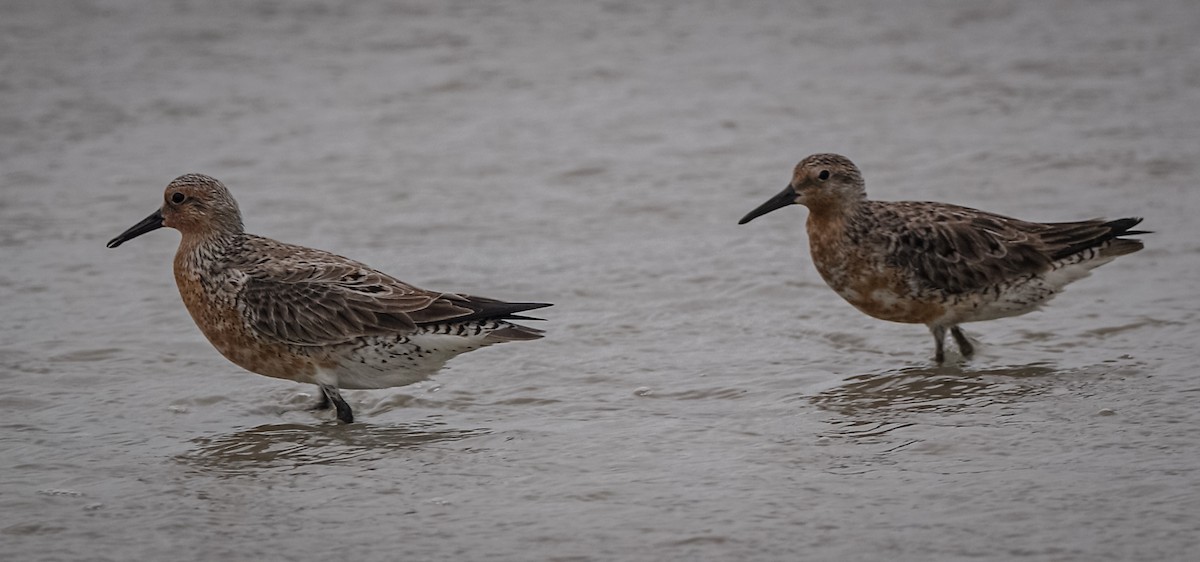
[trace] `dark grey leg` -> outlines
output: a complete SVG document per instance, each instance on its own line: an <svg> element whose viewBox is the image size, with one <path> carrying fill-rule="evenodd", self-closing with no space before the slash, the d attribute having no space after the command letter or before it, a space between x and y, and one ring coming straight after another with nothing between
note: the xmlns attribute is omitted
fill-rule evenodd
<svg viewBox="0 0 1200 562"><path fill-rule="evenodd" d="M944 343L946 332L946 328L942 326L931 326L930 328L935 340L935 362L940 365L940 364L944 363Z"/></svg>
<svg viewBox="0 0 1200 562"><path fill-rule="evenodd" d="M309 410L320 411L326 410L334 406L325 393L323 389L321 389L319 401L314 405Z"/></svg>
<svg viewBox="0 0 1200 562"><path fill-rule="evenodd" d="M950 328L950 332L958 346L963 357L968 359L972 357L974 353L974 347L960 328L957 325Z"/></svg>
<svg viewBox="0 0 1200 562"><path fill-rule="evenodd" d="M343 398L337 388L331 385L320 384L320 388L326 400L332 403L336 410L338 420L344 423L353 423L353 415L350 407Z"/></svg>

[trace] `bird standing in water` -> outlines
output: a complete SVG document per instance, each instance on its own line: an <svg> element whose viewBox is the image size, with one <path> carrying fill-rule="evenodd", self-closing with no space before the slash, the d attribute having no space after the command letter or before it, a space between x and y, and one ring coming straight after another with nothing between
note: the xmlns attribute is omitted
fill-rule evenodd
<svg viewBox="0 0 1200 562"><path fill-rule="evenodd" d="M173 180L166 188L162 208L107 243L110 248L164 226L178 230L182 236L174 261L174 275L185 306L204 335L221 354L240 367L262 375L318 385L323 395L317 409L335 408L338 420L351 424L354 414L338 389L376 389L407 385L429 378L456 355L495 343L539 339L543 331L510 322L515 319L534 320L517 314L552 305L544 303L512 303L461 294L428 291L407 284L355 261L325 251L288 244L244 232L240 210L226 187L214 177L190 173Z"/></svg>
<svg viewBox="0 0 1200 562"><path fill-rule="evenodd" d="M1070 283L1089 275L1092 269L1143 248L1142 241L1125 237L1149 232L1130 230L1143 219L1131 218L1054 223L1029 222L961 206L934 202L893 202L868 200L861 172L848 158L835 154L814 154L802 160L795 168L791 183L781 192L744 216L739 225L783 207L798 203L808 208L807 230L813 262L825 282L850 304L871 317L896 322L926 324L935 337L935 361L944 363L944 339L948 330L966 359L972 356L975 348L958 325L965 323L1017 316L1037 309Z"/></svg>

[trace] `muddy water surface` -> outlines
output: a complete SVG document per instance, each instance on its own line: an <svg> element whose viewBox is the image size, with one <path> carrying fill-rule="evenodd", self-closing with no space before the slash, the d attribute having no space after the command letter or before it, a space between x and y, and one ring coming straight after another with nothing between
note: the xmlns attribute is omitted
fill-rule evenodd
<svg viewBox="0 0 1200 562"><path fill-rule="evenodd" d="M699 3L681 9L640 2L112 2L15 1L0 5L0 489L0 558L16 560L962 560L1185 560L1200 548L1200 381L1197 376L1200 180L1200 8L1190 2L936 2L848 7L836 2ZM354 257L423 287L550 303L545 340L490 348L458 358L433 381L399 389L347 392L362 421L345 427L305 410L314 389L245 373L210 349L182 307L169 269L178 234L158 231L111 251L103 243L156 208L167 181L185 172L208 172L230 185L253 232ZM925 328L882 323L860 315L823 285L808 259L802 209L786 209L739 228L737 219L783 187L796 160L818 150L842 152L860 164L875 198L944 200L1036 220L1145 215L1148 247L1075 284L1043 312L967 327L982 349L972 362L936 368Z"/></svg>

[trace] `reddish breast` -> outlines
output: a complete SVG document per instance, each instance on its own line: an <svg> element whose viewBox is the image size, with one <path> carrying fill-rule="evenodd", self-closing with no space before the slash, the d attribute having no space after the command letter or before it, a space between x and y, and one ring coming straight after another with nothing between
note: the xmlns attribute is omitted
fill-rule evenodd
<svg viewBox="0 0 1200 562"><path fill-rule="evenodd" d="M883 320L906 323L928 323L944 314L944 307L939 303L914 295L903 271L886 266L886 248L881 245L877 247L864 242L852 243L848 237L844 218L839 214L810 213L807 225L812 259L816 268L828 285L844 299L865 314Z"/></svg>
<svg viewBox="0 0 1200 562"><path fill-rule="evenodd" d="M223 356L244 369L266 376L310 383L315 372L315 364L311 359L297 354L285 345L264 342L248 330L244 319L235 307L218 302L205 289L198 274L192 271L178 254L175 261L174 272L178 288L183 301L194 321L208 340Z"/></svg>

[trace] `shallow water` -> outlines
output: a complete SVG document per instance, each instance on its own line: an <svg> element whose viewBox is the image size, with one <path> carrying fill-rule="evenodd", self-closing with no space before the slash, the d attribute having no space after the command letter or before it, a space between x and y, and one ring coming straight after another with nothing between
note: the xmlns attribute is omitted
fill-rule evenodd
<svg viewBox="0 0 1200 562"><path fill-rule="evenodd" d="M26 2L0 5L0 382L0 558L19 560L239 559L466 560L1184 560L1200 546L1200 415L1196 411L1200 257L1194 218L1200 211L1200 8L1189 2L926 2L903 9L833 3L702 3L679 8L638 3L486 2ZM178 234L158 231L112 251L103 243L156 208L169 179L192 170L215 175L231 187L253 232L354 257L423 287L550 303L546 340L489 348L460 357L432 381L400 389L346 392L362 422L344 427L308 411L314 389L245 373L210 349L180 304L169 268ZM878 322L858 314L823 285L808 259L802 209L785 209L739 228L737 219L783 187L796 160L815 151L840 151L859 163L875 198L944 200L1037 220L1145 215L1147 249L1099 269L1037 314L970 326L981 356L968 363L936 368L925 328Z"/></svg>

